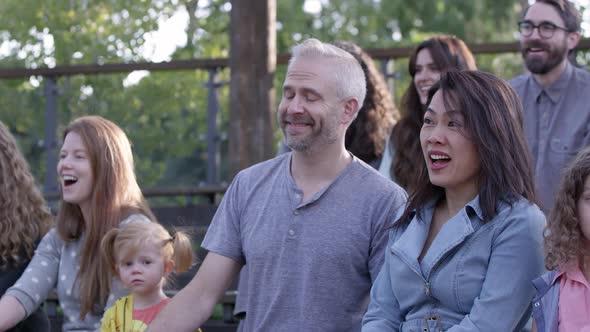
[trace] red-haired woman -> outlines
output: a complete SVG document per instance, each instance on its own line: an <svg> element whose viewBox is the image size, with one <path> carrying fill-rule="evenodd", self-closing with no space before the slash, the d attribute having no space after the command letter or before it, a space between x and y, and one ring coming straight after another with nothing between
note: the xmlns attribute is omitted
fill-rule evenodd
<svg viewBox="0 0 590 332"><path fill-rule="evenodd" d="M100 328L100 320L105 309L126 292L116 279L110 288L112 275L108 264L98 255L102 238L111 229L131 220L155 220L136 182L131 144L123 131L111 121L98 116L85 116L72 121L66 128L57 169L62 191L61 202L55 226L42 240L26 271L0 301L0 331L10 328L34 311L46 298L51 289L56 288L59 302L64 314L63 331L93 331Z"/></svg>

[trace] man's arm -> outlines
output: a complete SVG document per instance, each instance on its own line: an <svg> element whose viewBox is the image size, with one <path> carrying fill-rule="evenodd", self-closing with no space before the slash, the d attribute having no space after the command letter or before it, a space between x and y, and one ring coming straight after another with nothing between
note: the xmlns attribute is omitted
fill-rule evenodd
<svg viewBox="0 0 590 332"><path fill-rule="evenodd" d="M227 257L211 252L209 252L203 262L199 270L191 282L176 295L173 298L150 324L146 332L168 332L172 331L185 332L193 332L203 324L211 315L215 306L223 295L226 290L237 275L242 265L238 262Z"/></svg>

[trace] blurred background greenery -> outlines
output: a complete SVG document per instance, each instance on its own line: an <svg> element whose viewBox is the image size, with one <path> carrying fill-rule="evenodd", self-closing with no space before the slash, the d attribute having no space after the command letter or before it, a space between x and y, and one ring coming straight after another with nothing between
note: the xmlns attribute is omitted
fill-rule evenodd
<svg viewBox="0 0 590 332"><path fill-rule="evenodd" d="M216 0L1 0L0 5L0 68L38 68L80 64L122 63L200 58L228 58L231 2ZM208 80L208 72L201 70L185 71L77 76L58 78L58 121L60 128L74 117L85 114L99 114L116 122L128 133L134 145L138 177L142 187L186 185L198 185L206 179L207 88L202 85ZM413 45L436 33L453 33L468 43L511 42L517 39L516 24L522 7L529 0L277 0L277 53L285 53L296 43L308 37L315 37L325 41L350 40L365 48L387 48ZM11 128L40 183L45 173L43 76L26 79L0 80L0 119ZM522 72L520 54L477 55L479 69L492 72L506 79ZM218 90L220 108L221 154L220 180L229 182L226 161L229 88L225 86ZM397 73L393 91L396 103L409 83L406 58L388 62L389 68ZM276 86L280 86L284 77L285 65L278 65L275 77ZM229 69L221 69L216 77L219 82L229 81ZM588 63L588 54L580 53L577 61L584 66ZM583 13L588 5L587 1L578 2Z"/></svg>

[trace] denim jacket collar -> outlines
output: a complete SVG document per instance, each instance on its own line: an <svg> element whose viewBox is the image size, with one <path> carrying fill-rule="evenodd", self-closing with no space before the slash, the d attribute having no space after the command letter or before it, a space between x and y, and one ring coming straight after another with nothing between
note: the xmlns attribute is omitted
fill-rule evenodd
<svg viewBox="0 0 590 332"><path fill-rule="evenodd" d="M557 270L553 270L545 273L539 277L533 280L532 282L534 286L537 291L537 297L541 297L545 295L545 294L559 279L559 278L563 273Z"/></svg>
<svg viewBox="0 0 590 332"><path fill-rule="evenodd" d="M482 224L482 212L479 203L479 196L477 196L471 201L446 223L441 230L420 262L418 260L423 248L428 235L433 214L438 199L433 199L422 207L419 212L414 210L412 219L403 233L395 243L391 246L391 250L397 254L407 264L415 271L423 275L424 279L428 279L431 272L436 266L446 255L449 252L459 245Z"/></svg>

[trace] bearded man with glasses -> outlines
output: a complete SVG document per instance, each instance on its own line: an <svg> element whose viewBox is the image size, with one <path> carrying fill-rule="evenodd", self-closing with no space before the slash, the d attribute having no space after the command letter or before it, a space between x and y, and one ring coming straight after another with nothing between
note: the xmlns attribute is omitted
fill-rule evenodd
<svg viewBox="0 0 590 332"><path fill-rule="evenodd" d="M518 24L521 52L528 72L511 80L510 83L517 92L523 105L524 130L534 162L535 182L540 208L548 215L554 201L554 195L562 170L583 146L590 145L590 73L571 64L569 58L580 39L580 14L572 2L565 0L539 0L525 9Z"/></svg>

